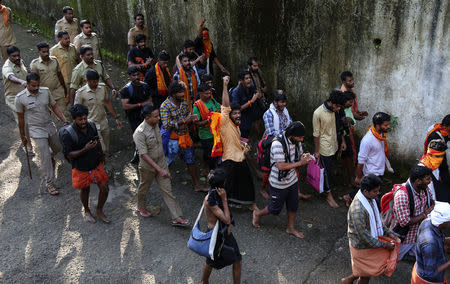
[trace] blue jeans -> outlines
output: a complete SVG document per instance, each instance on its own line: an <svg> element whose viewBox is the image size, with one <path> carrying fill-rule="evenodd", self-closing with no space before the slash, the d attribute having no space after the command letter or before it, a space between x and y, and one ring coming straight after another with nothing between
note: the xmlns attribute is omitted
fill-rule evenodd
<svg viewBox="0 0 450 284"><path fill-rule="evenodd" d="M168 146L168 152L166 158L167 164L169 165L180 155L186 164L193 164L195 163L194 154L194 147L188 147L185 149L180 148L178 142L178 140L170 139L169 139Z"/></svg>

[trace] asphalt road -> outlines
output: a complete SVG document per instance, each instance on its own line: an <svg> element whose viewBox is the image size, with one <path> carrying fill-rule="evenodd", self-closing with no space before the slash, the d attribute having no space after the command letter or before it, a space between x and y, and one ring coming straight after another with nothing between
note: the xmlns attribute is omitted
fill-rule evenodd
<svg viewBox="0 0 450 284"><path fill-rule="evenodd" d="M186 245L191 230L171 227L168 222L169 215L155 183L151 188L148 199L152 205L163 205L159 216L146 219L137 216L134 212L138 179L136 168L126 162L131 158L131 132L127 124L120 131L111 123L112 131L111 160L114 176L105 212L112 221L109 225L99 222L90 225L84 221L78 191L71 188L71 168L59 153L57 167L57 186L61 188L61 194L53 198L40 185L36 158L32 160L33 181L28 178L24 152L20 148L19 134L11 112L5 104L2 88L0 106L0 189L0 252L0 281L4 283L199 283L204 259L189 250ZM305 239L299 240L284 233L287 219L285 210L278 216L268 216L262 219L260 229L252 228L250 211L232 209L237 222L234 233L243 255L242 283L340 283L340 278L352 273L348 246L346 216L347 210L340 199L341 208L333 209L308 186L303 184L306 192L314 194L310 201L301 201L295 226L305 234ZM174 191L186 216L192 220L197 216L204 195L194 192L184 165L179 160L172 169ZM36 43L43 40L53 41L27 32L25 28L13 25L26 66L37 56ZM371 283L409 283L412 264L401 262L391 278L380 276ZM232 283L231 267L212 272L211 283ZM107 68L117 86L123 86L126 79L123 68L106 63ZM91 204L96 204L97 187L91 186ZM258 206L263 207L267 203L257 194ZM114 105L124 119L124 114L115 99ZM337 196L341 196L346 189L339 189ZM313 220L312 224L304 221Z"/></svg>

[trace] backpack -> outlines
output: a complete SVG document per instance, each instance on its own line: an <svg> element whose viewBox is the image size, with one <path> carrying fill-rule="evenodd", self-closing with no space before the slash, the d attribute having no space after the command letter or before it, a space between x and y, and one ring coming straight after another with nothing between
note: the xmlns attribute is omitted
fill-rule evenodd
<svg viewBox="0 0 450 284"><path fill-rule="evenodd" d="M403 241L409 231L409 226L402 227L399 223L393 229L392 227L394 224L394 218L395 218L393 209L394 205L394 199L395 195L398 190L402 190L408 194L410 217L414 216L415 207L414 196L409 182L407 182L405 186L402 184L395 184L392 190L382 196L380 204L381 210L381 217L383 224L387 227L392 229L399 237ZM431 199L428 190L426 190L427 198L427 203L430 207Z"/></svg>
<svg viewBox="0 0 450 284"><path fill-rule="evenodd" d="M134 92L133 86L131 82L130 82L128 83L127 83L126 87L127 87L130 98L130 100L133 96L133 92ZM144 89L144 93L146 92L148 87L147 83L143 82L140 82L141 85Z"/></svg>
<svg viewBox="0 0 450 284"><path fill-rule="evenodd" d="M270 158L271 145L274 141L278 141L282 144L285 155L286 162L290 163L290 156L288 152L288 147L283 136L267 135L260 140L257 145L257 162L259 167L263 172L268 173L272 170L271 169L275 163L271 163ZM295 161L299 160L298 159L298 145L296 145L295 150Z"/></svg>
<svg viewBox="0 0 450 284"><path fill-rule="evenodd" d="M73 124L69 124L69 125L64 126L59 129L58 134L60 143L64 149L63 136L66 135L67 133L70 135L71 139L74 144L78 144L78 135L73 127ZM88 125L94 129L96 129L96 127L95 123L88 121ZM70 163L70 158L69 160L66 156L66 158Z"/></svg>

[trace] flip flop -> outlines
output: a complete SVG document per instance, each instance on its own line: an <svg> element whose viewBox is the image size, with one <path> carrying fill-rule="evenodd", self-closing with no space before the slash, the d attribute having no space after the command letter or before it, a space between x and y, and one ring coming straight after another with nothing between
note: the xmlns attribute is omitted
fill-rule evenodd
<svg viewBox="0 0 450 284"><path fill-rule="evenodd" d="M55 187L54 185L50 185L46 187L46 189L50 195L58 195L59 193L59 192Z"/></svg>
<svg viewBox="0 0 450 284"><path fill-rule="evenodd" d="M175 226L186 227L190 225L190 223L189 219L185 218L179 218L171 220L170 224L173 226Z"/></svg>

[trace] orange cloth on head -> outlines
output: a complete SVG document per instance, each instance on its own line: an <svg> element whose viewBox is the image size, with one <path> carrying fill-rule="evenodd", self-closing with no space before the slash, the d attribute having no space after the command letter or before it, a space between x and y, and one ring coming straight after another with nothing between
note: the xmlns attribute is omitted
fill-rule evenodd
<svg viewBox="0 0 450 284"><path fill-rule="evenodd" d="M155 68L157 80L157 90L159 95L164 96L168 94L168 88L165 81L164 76L160 67L158 63L156 65L155 63ZM165 68L165 69L169 77L169 81L170 83L172 82L172 78L169 71L168 67Z"/></svg>
<svg viewBox="0 0 450 284"><path fill-rule="evenodd" d="M210 125L211 133L213 134L214 138L214 143L211 154L211 157L217 157L222 156L223 152L223 146L222 141L219 130L220 121L221 117L221 113L214 112L212 113L211 114L211 120Z"/></svg>
<svg viewBox="0 0 450 284"><path fill-rule="evenodd" d="M183 67L180 67L179 70L180 80L184 82L186 87L184 92L185 94L184 98L187 103L191 113L192 113L193 109L193 106L191 100L190 91L186 73L185 72ZM193 91L192 97L195 98L195 94L197 94L197 85L198 87L197 79L195 73L195 71L191 69L191 73L190 73Z"/></svg>
<svg viewBox="0 0 450 284"><path fill-rule="evenodd" d="M103 183L108 181L108 177L102 163L100 163L95 169L88 171L81 171L75 168L72 169L72 179L73 187L77 189L82 189L86 188L90 186L90 184L94 184Z"/></svg>
<svg viewBox="0 0 450 284"><path fill-rule="evenodd" d="M443 160L445 155L445 151L439 151L429 148L428 149L427 154L424 155L420 160L420 162L426 166L428 168L434 171L435 170L440 166ZM429 155L435 155L440 157L434 157Z"/></svg>
<svg viewBox="0 0 450 284"><path fill-rule="evenodd" d="M384 142L384 151L387 158L389 154L389 152L387 144L387 138L385 133L380 135L375 129L374 125L373 125L367 130L366 134L369 131L371 131L375 138L379 140Z"/></svg>
<svg viewBox="0 0 450 284"><path fill-rule="evenodd" d="M398 255L400 246L400 242L395 242L395 246L394 250L390 251L384 248L362 249L357 249L349 245L350 249L351 256L352 270L354 276L363 277L368 277L377 276L383 274L389 277L392 275L396 268L398 261ZM393 241L394 239L387 237L381 237L377 238L382 242Z"/></svg>
<svg viewBox="0 0 450 284"><path fill-rule="evenodd" d="M435 282L430 282L423 279L417 274L417 270L416 265L417 267L417 262L416 262L413 267L411 278L411 284L448 284L447 280L444 277L444 282L437 283Z"/></svg>
<svg viewBox="0 0 450 284"><path fill-rule="evenodd" d="M427 144L428 138L433 132L438 131L440 132L443 137L449 136L450 133L443 127L441 123L438 123L434 125L433 129L431 129L428 133L424 143L424 156L427 152L428 145Z"/></svg>
<svg viewBox="0 0 450 284"><path fill-rule="evenodd" d="M0 5L0 13L4 14L3 15L4 24L7 28L9 25L9 19L7 11L6 6L2 5Z"/></svg>
<svg viewBox="0 0 450 284"><path fill-rule="evenodd" d="M203 42L203 49L204 47L203 53L204 53L206 58L209 58L212 51L212 44L209 36L209 32L206 30L205 29L202 33L203 37L202 44Z"/></svg>

